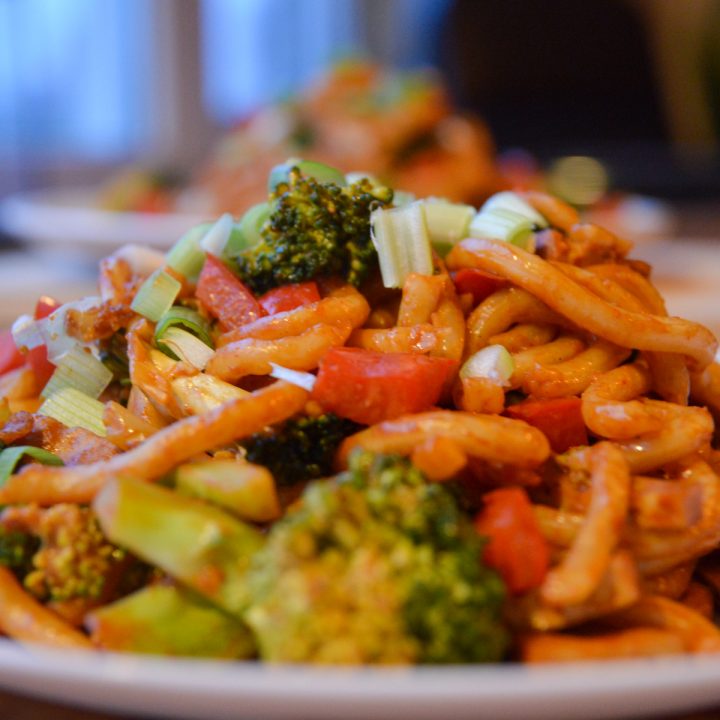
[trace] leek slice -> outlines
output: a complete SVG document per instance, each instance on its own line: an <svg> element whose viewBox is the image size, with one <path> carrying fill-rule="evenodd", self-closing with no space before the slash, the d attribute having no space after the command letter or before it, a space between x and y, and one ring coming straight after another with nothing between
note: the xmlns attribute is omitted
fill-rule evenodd
<svg viewBox="0 0 720 720"><path fill-rule="evenodd" d="M45 339L42 333L40 322L33 319L30 315L25 314L18 316L11 328L14 343L21 352L33 349L45 343Z"/></svg>
<svg viewBox="0 0 720 720"><path fill-rule="evenodd" d="M103 420L103 416L105 407L103 403L72 387L66 387L57 391L47 399L39 409L37 413L52 417L68 427L80 427L88 430L102 437L106 436L107 432Z"/></svg>
<svg viewBox="0 0 720 720"><path fill-rule="evenodd" d="M515 369L515 364L511 355L503 345L495 344L486 347L478 351L468 358L462 366L459 372L460 377L464 379L473 378L483 378L504 387L508 385Z"/></svg>
<svg viewBox="0 0 720 720"><path fill-rule="evenodd" d="M220 257L225 249L234 227L234 219L230 213L224 213L216 222L212 224L199 243L202 250L213 255Z"/></svg>
<svg viewBox="0 0 720 720"><path fill-rule="evenodd" d="M493 212L499 210L508 211L522 216L531 222L537 229L541 229L549 227L547 219L538 212L526 201L516 193L509 191L496 193L485 202L480 211L481 213L488 212Z"/></svg>
<svg viewBox="0 0 720 720"><path fill-rule="evenodd" d="M431 244L426 222L423 204L419 201L400 208L378 209L371 213L371 237L378 254L381 272L384 286L390 288L401 288L410 273L433 275L433 266Z"/></svg>
<svg viewBox="0 0 720 720"><path fill-rule="evenodd" d="M37 447L31 446L16 446L3 449L0 453L0 488L4 485L15 470L22 457L27 456L45 465L60 466L64 465L62 459L53 453Z"/></svg>
<svg viewBox="0 0 720 720"><path fill-rule="evenodd" d="M435 199L423 200L426 222L431 242L436 251L443 257L447 254L458 241L467 237L471 221L477 212L472 206Z"/></svg>
<svg viewBox="0 0 720 720"><path fill-rule="evenodd" d="M158 270L151 274L139 289L131 304L131 309L135 312L154 322L159 321L172 305L181 289L181 283L176 279L163 270Z"/></svg>
<svg viewBox="0 0 720 720"><path fill-rule="evenodd" d="M533 223L524 216L509 210L499 208L494 210L480 212L471 221L469 231L470 237L497 239L517 246L529 252L535 252L535 240Z"/></svg>
<svg viewBox="0 0 720 720"><path fill-rule="evenodd" d="M248 391L242 389L211 375L201 373L190 377L179 377L171 381L172 392L185 415L203 414L231 400L239 399L248 395Z"/></svg>
<svg viewBox="0 0 720 720"><path fill-rule="evenodd" d="M98 398L112 380L113 374L108 368L87 349L77 344L61 357L53 374L41 393L42 398L47 398L55 392L67 387L72 387L93 398Z"/></svg>
<svg viewBox="0 0 720 720"><path fill-rule="evenodd" d="M192 281L196 281L205 262L206 255L199 242L207 233L211 226L208 222L192 228L183 235L168 252L166 256L166 264L178 273Z"/></svg>
<svg viewBox="0 0 720 720"><path fill-rule="evenodd" d="M293 167L297 167L304 177L310 177L321 183L332 183L339 186L346 186L346 180L345 175L337 169L320 162L304 160L300 160L296 158L289 158L286 162L275 166L271 171L268 180L268 189L269 193L274 193L278 185L289 182L289 174Z"/></svg>
<svg viewBox="0 0 720 720"><path fill-rule="evenodd" d="M199 370L203 370L214 353L213 349L196 336L175 326L170 326L164 333L162 339L158 341L158 347L165 352L178 359L191 365Z"/></svg>
<svg viewBox="0 0 720 720"><path fill-rule="evenodd" d="M160 319L157 324L155 330L155 340L156 344L160 343L164 335L169 328L177 326L181 326L204 342L208 346L213 347L211 336L209 323L195 310L179 305L174 305Z"/></svg>
<svg viewBox="0 0 720 720"><path fill-rule="evenodd" d="M263 202L250 207L244 214L234 229L229 238L223 253L225 257L233 257L239 253L257 244L261 239L261 229L272 213L271 205L267 202Z"/></svg>

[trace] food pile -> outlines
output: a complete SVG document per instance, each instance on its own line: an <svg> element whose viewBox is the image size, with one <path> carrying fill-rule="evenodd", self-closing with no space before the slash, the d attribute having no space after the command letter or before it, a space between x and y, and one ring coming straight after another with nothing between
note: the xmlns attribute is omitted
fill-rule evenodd
<svg viewBox="0 0 720 720"><path fill-rule="evenodd" d="M130 244L101 262L98 295L59 306L48 297L0 337L0 631L19 642L168 655L334 664L536 662L708 652L720 650L720 631L713 621L720 582L720 457L714 447L714 417L720 410L720 373L713 334L696 323L668 316L645 263L628 258L631 246L547 194L500 192L477 207L435 198L415 200L368 175L347 175L321 162L292 160L271 168L265 198L237 219L228 214L188 231L166 255Z"/></svg>

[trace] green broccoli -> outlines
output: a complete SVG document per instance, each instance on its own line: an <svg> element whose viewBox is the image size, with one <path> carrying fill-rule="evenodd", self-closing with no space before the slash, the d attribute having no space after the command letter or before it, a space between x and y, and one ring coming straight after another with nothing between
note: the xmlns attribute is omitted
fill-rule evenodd
<svg viewBox="0 0 720 720"><path fill-rule="evenodd" d="M390 188L374 186L367 178L345 187L328 182L319 182L311 177L304 177L298 167L293 167L289 173L289 181L278 184L271 198L275 205L273 212L260 231L261 239L258 244L239 253L235 259L238 273L245 284L258 295L281 285L306 281L325 276L340 276L353 285L359 285L368 274L376 257L370 234L370 213L374 208L387 206L392 202L393 192Z"/></svg>
<svg viewBox="0 0 720 720"><path fill-rule="evenodd" d="M288 486L296 483L327 476L332 473L333 460L338 447L344 438L358 431L362 427L351 421L329 413L314 417L305 417L289 420L278 428L253 435L242 443L249 461L267 467L279 485Z"/></svg>
<svg viewBox="0 0 720 720"><path fill-rule="evenodd" d="M266 546L254 557L246 581L251 603L244 617L256 635L262 658L269 660L332 663L448 663L498 661L506 648L506 634L499 617L505 590L499 577L480 563L482 542L446 487L426 482L422 474L405 460L362 452L353 455L350 470L334 480L311 483L297 506L271 529Z"/></svg>
<svg viewBox="0 0 720 720"><path fill-rule="evenodd" d="M23 579L26 589L39 599L45 601L60 602L84 600L91 604L96 601L106 602L136 589L148 579L149 569L123 550L110 543L102 533L96 517L89 508L71 504L59 504L43 511L33 532L39 541L39 547L32 557L32 567Z"/></svg>
<svg viewBox="0 0 720 720"><path fill-rule="evenodd" d="M40 545L40 540L31 534L20 530L10 530L0 525L0 566L9 567L21 581L33 568L32 560Z"/></svg>

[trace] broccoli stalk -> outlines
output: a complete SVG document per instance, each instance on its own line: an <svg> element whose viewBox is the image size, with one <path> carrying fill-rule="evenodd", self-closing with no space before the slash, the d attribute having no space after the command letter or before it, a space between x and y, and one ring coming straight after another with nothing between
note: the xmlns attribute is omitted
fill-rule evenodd
<svg viewBox="0 0 720 720"><path fill-rule="evenodd" d="M445 663L495 661L503 655L507 638L499 617L505 590L499 577L480 563L482 542L448 490L441 485L427 483L420 472L403 459L360 453L352 457L350 471L334 481L312 483L303 495L302 502L271 529L266 547L254 558L247 580L252 602L245 619L255 632L262 657L269 660L333 663Z"/></svg>
<svg viewBox="0 0 720 720"><path fill-rule="evenodd" d="M337 449L344 438L358 431L362 427L350 420L340 418L333 414L329 413L315 417L303 417L290 420L273 430L255 434L242 443L249 461L268 468L279 485L288 486L296 483L327 476L332 473L334 459Z"/></svg>
<svg viewBox="0 0 720 720"><path fill-rule="evenodd" d="M240 278L255 293L259 295L279 286L311 280L318 277L339 276L356 286L364 280L377 258L370 236L370 214L375 208L390 206L394 192L390 188L373 186L366 178L344 188L330 182L319 182L311 177L304 177L298 167L290 169L288 181L279 183L271 197L274 207L269 219L262 227L260 243L237 254L235 261Z"/></svg>

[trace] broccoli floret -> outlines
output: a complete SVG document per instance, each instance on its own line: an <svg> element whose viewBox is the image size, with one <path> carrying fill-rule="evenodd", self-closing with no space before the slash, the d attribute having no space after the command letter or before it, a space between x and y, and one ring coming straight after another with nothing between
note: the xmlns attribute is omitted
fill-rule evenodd
<svg viewBox="0 0 720 720"><path fill-rule="evenodd" d="M340 418L329 413L315 417L304 417L290 420L272 431L255 434L242 443L248 460L253 463L266 466L270 470L278 484L286 486L309 480L329 476L332 472L333 460L338 447L344 438L358 431L362 427L350 420Z"/></svg>
<svg viewBox="0 0 720 720"><path fill-rule="evenodd" d="M32 569L32 559L40 545L40 540L31 534L23 531L6 529L0 524L0 565L8 568L13 571L18 578L22 580Z"/></svg>
<svg viewBox="0 0 720 720"><path fill-rule="evenodd" d="M426 482L422 474L404 459L361 452L352 457L350 470L336 479L311 483L298 505L271 529L266 546L256 555L247 577L251 604L244 618L255 632L264 660L333 663L452 663L494 661L503 657L507 637L499 617L505 590L499 577L481 564L482 542L446 487Z"/></svg>
<svg viewBox="0 0 720 720"><path fill-rule="evenodd" d="M40 542L39 548L32 558L32 568L24 578L24 584L27 590L42 601L63 602L81 599L89 601L107 601L137 589L148 577L149 569L123 550L110 543L103 534L95 515L89 508L71 504L60 504L43 511L35 531Z"/></svg>
<svg viewBox="0 0 720 720"><path fill-rule="evenodd" d="M370 236L370 214L373 209L390 205L394 193L388 188L374 186L366 179L345 187L303 176L298 168L291 168L288 183L280 183L270 197L276 207L261 230L261 243L240 253L235 259L239 274L244 283L258 295L281 285L306 281L323 276L340 276L357 287L365 278L377 257Z"/></svg>

